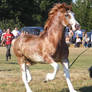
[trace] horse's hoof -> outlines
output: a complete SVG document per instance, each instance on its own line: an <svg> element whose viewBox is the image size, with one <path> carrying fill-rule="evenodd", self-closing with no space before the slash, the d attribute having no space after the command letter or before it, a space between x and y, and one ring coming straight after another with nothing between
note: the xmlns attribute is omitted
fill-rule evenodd
<svg viewBox="0 0 92 92"><path fill-rule="evenodd" d="M75 90L73 91L71 92L78 92Z"/></svg>
<svg viewBox="0 0 92 92"><path fill-rule="evenodd" d="M42 81L45 83L47 83L47 80Z"/></svg>

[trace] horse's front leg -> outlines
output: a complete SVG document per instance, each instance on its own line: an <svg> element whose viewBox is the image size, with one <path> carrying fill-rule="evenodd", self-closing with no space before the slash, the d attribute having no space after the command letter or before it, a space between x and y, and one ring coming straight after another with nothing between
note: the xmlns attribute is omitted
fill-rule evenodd
<svg viewBox="0 0 92 92"><path fill-rule="evenodd" d="M29 66L27 64L26 69L27 75L26 73L27 76L27 78L28 84L32 79L29 69Z"/></svg>
<svg viewBox="0 0 92 92"><path fill-rule="evenodd" d="M68 70L69 63L68 59L64 59L62 60L63 62L64 72L64 76L65 74L66 79L69 89L70 92L76 92L78 91L74 90L73 86L70 80L70 76L69 69Z"/></svg>
<svg viewBox="0 0 92 92"><path fill-rule="evenodd" d="M59 65L49 56L45 58L46 62L48 62L54 69L53 73L49 73L46 75L45 82L47 82L49 80L53 80L55 78L56 74L59 69Z"/></svg>
<svg viewBox="0 0 92 92"><path fill-rule="evenodd" d="M29 76L28 71L28 70L25 63L23 63L22 65L21 63L22 75L22 79L24 83L26 88L26 92L32 92L32 91L29 86L28 82L27 78L28 80L28 74Z"/></svg>

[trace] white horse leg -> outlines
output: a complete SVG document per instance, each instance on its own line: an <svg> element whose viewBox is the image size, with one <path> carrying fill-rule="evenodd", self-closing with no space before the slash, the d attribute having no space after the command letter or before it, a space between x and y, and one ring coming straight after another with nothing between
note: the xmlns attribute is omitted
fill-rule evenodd
<svg viewBox="0 0 92 92"><path fill-rule="evenodd" d="M78 92L76 91L75 91L72 84L70 80L70 76L68 66L68 61L69 60L65 59L63 61L64 72L64 76L65 74L66 79L69 89L70 92Z"/></svg>
<svg viewBox="0 0 92 92"><path fill-rule="evenodd" d="M29 86L28 83L27 78L26 65L24 64L21 65L22 71L22 79L24 83L26 88L26 92L32 92L32 91Z"/></svg>
<svg viewBox="0 0 92 92"><path fill-rule="evenodd" d="M56 74L59 69L59 65L55 62L53 62L52 64L51 62L51 66L54 68L54 72L52 73L48 73L46 77L45 81L52 80L55 78Z"/></svg>
<svg viewBox="0 0 92 92"><path fill-rule="evenodd" d="M29 69L29 68L30 67L26 66L27 78L28 84L32 79Z"/></svg>

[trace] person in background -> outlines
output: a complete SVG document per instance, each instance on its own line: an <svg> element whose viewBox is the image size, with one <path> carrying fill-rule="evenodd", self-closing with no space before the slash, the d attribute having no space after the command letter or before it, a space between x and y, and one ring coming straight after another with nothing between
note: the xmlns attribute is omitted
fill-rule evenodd
<svg viewBox="0 0 92 92"><path fill-rule="evenodd" d="M80 47L81 42L82 43L81 39L77 34L76 39L75 47Z"/></svg>
<svg viewBox="0 0 92 92"><path fill-rule="evenodd" d="M11 43L14 37L14 36L11 32L10 28L8 28L6 32L6 33L3 38L2 43L5 41L6 49L7 47L6 56L6 61L8 61L8 59L11 59L11 55L10 51L11 47Z"/></svg>
<svg viewBox="0 0 92 92"><path fill-rule="evenodd" d="M87 33L83 32L82 41L82 46L85 47L85 34Z"/></svg>
<svg viewBox="0 0 92 92"><path fill-rule="evenodd" d="M70 42L73 43L73 38L74 34L71 26L69 29L69 34Z"/></svg>
<svg viewBox="0 0 92 92"><path fill-rule="evenodd" d="M90 39L87 34L86 32L84 40L85 41L84 46L87 47L88 47L90 40Z"/></svg>
<svg viewBox="0 0 92 92"><path fill-rule="evenodd" d="M92 46L92 32L91 34L91 48Z"/></svg>
<svg viewBox="0 0 92 92"><path fill-rule="evenodd" d="M66 37L69 33L69 27L65 27L64 31L65 29L65 35Z"/></svg>
<svg viewBox="0 0 92 92"><path fill-rule="evenodd" d="M75 28L77 29L75 32L76 37L79 36L79 37L82 41L82 34L81 27L79 25Z"/></svg>
<svg viewBox="0 0 92 92"><path fill-rule="evenodd" d="M90 78L92 78L92 66L88 69Z"/></svg>
<svg viewBox="0 0 92 92"><path fill-rule="evenodd" d="M1 42L2 30L0 28L0 44Z"/></svg>
<svg viewBox="0 0 92 92"><path fill-rule="evenodd" d="M67 45L70 46L71 42L70 44L70 39L68 34L65 39Z"/></svg>
<svg viewBox="0 0 92 92"><path fill-rule="evenodd" d="M1 42L4 38L5 33L6 35L6 29L3 29L3 32L1 38ZM2 45L5 46L5 40Z"/></svg>
<svg viewBox="0 0 92 92"><path fill-rule="evenodd" d="M12 33L14 36L14 38L17 38L20 34L20 32L19 32L17 27L15 27L15 28L12 32Z"/></svg>

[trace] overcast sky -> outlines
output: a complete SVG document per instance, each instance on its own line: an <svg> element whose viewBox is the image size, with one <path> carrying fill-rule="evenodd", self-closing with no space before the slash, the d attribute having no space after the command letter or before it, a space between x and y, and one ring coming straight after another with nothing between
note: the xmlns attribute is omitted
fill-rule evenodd
<svg viewBox="0 0 92 92"><path fill-rule="evenodd" d="M76 0L71 0L75 3Z"/></svg>

